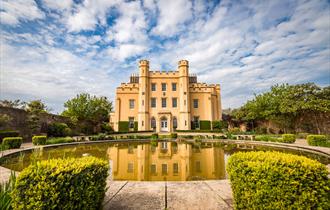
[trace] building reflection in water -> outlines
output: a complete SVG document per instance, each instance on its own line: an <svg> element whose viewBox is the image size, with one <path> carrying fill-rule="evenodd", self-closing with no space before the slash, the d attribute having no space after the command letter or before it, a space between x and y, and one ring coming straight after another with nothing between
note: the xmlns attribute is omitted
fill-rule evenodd
<svg viewBox="0 0 330 210"><path fill-rule="evenodd" d="M160 141L149 144L116 144L108 148L107 152L111 165L111 171L113 180L127 180L150 181L161 181L165 180L172 181L202 180L213 179L225 179L225 163L224 150L221 148L206 144L201 145L173 142Z"/></svg>

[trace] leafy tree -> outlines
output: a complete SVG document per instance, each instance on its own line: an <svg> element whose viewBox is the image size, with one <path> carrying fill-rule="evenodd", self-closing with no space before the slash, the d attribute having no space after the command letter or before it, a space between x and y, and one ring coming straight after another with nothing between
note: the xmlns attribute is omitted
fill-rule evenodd
<svg viewBox="0 0 330 210"><path fill-rule="evenodd" d="M112 102L108 101L107 97L102 97L92 96L87 93L78 94L75 98L68 100L64 105L65 109L61 115L69 117L75 122L84 121L90 123L93 127L93 132L101 126L103 122L108 121L109 114L112 109Z"/></svg>
<svg viewBox="0 0 330 210"><path fill-rule="evenodd" d="M26 108L25 109L28 113L27 121L30 129L31 129L32 133L37 133L41 126L40 119L41 114L43 113L47 113L51 110L40 100L33 100L26 104Z"/></svg>
<svg viewBox="0 0 330 210"><path fill-rule="evenodd" d="M233 111L233 116L238 119L249 121L264 120L272 121L278 124L286 131L286 129L295 129L297 119L309 115L314 116L312 120L319 134L320 132L320 128L318 120L320 115L326 113L330 113L330 86L322 88L312 83L308 83L304 84L292 85L285 84L272 86L270 91L262 94L256 95L254 99L249 101L239 109Z"/></svg>
<svg viewBox="0 0 330 210"><path fill-rule="evenodd" d="M19 99L15 100L1 100L0 102L0 106L14 108L24 108L26 104L26 102L22 101Z"/></svg>
<svg viewBox="0 0 330 210"><path fill-rule="evenodd" d="M5 126L11 121L12 121L12 117L8 116L10 115L4 114L0 114L0 127Z"/></svg>

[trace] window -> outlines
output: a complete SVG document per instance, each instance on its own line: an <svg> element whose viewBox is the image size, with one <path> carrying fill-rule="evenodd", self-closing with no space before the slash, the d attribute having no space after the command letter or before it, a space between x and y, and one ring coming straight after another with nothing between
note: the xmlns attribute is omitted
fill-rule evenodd
<svg viewBox="0 0 330 210"><path fill-rule="evenodd" d="M156 128L156 121L154 117L152 117L151 120L151 128Z"/></svg>
<svg viewBox="0 0 330 210"><path fill-rule="evenodd" d="M156 165L154 164L153 163L150 167L151 174L156 174Z"/></svg>
<svg viewBox="0 0 330 210"><path fill-rule="evenodd" d="M156 83L152 83L151 86L151 91L156 91Z"/></svg>
<svg viewBox="0 0 330 210"><path fill-rule="evenodd" d="M151 107L154 108L156 107L156 98L151 98Z"/></svg>
<svg viewBox="0 0 330 210"><path fill-rule="evenodd" d="M193 118L193 124L195 128L199 128L199 117L195 116Z"/></svg>
<svg viewBox="0 0 330 210"><path fill-rule="evenodd" d="M162 91L166 91L166 83L162 83L161 85L162 89Z"/></svg>
<svg viewBox="0 0 330 210"><path fill-rule="evenodd" d="M177 118L175 116L173 119L173 128L176 129L177 127Z"/></svg>
<svg viewBox="0 0 330 210"><path fill-rule="evenodd" d="M128 167L127 172L129 173L133 173L133 163L128 163Z"/></svg>
<svg viewBox="0 0 330 210"><path fill-rule="evenodd" d="M134 109L134 99L130 99L129 102L129 107L130 109Z"/></svg>
<svg viewBox="0 0 330 210"><path fill-rule="evenodd" d="M166 108L166 98L162 98L162 108Z"/></svg>
<svg viewBox="0 0 330 210"><path fill-rule="evenodd" d="M176 91L177 87L177 84L176 83L172 83L172 91Z"/></svg>
<svg viewBox="0 0 330 210"><path fill-rule="evenodd" d="M198 108L198 99L193 99L193 106L194 108Z"/></svg>
<svg viewBox="0 0 330 210"><path fill-rule="evenodd" d="M129 117L129 126L130 130L132 128L134 128L134 117Z"/></svg>
<svg viewBox="0 0 330 210"><path fill-rule="evenodd" d="M196 172L201 172L201 165L200 161L196 161Z"/></svg>
<svg viewBox="0 0 330 210"><path fill-rule="evenodd" d="M162 174L167 174L167 164L162 164Z"/></svg>
<svg viewBox="0 0 330 210"><path fill-rule="evenodd" d="M178 163L174 163L173 166L173 173L176 174L178 173Z"/></svg>
<svg viewBox="0 0 330 210"><path fill-rule="evenodd" d="M161 149L166 150L167 150L167 142L161 142Z"/></svg>
<svg viewBox="0 0 330 210"><path fill-rule="evenodd" d="M177 98L172 98L172 107L175 108L177 107Z"/></svg>

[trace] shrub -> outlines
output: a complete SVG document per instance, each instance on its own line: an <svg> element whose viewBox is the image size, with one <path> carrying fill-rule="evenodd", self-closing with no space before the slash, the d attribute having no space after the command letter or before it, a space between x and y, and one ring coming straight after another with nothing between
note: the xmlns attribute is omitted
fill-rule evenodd
<svg viewBox="0 0 330 210"><path fill-rule="evenodd" d="M307 141L309 145L314 146L319 146L330 147L330 141L328 140L327 139L325 135L308 135L307 137Z"/></svg>
<svg viewBox="0 0 330 210"><path fill-rule="evenodd" d="M230 157L228 163L228 172L233 192L235 204L235 209L302 209L329 209L328 195L330 189L327 168L322 164L306 157L276 152L260 152L238 152Z"/></svg>
<svg viewBox="0 0 330 210"><path fill-rule="evenodd" d="M282 138L279 139L280 142L287 143L294 143L296 139L296 136L293 134L282 134Z"/></svg>
<svg viewBox="0 0 330 210"><path fill-rule="evenodd" d="M136 120L134 123L134 132L138 131L138 122Z"/></svg>
<svg viewBox="0 0 330 210"><path fill-rule="evenodd" d="M114 130L113 129L108 123L103 123L101 126L101 131L105 133L109 133L107 134L112 133L113 133Z"/></svg>
<svg viewBox="0 0 330 210"><path fill-rule="evenodd" d="M21 145L23 141L22 137L6 137L4 138L2 143L4 147L9 149L20 148Z"/></svg>
<svg viewBox="0 0 330 210"><path fill-rule="evenodd" d="M158 139L158 134L156 133L154 133L151 135L151 139Z"/></svg>
<svg viewBox="0 0 330 210"><path fill-rule="evenodd" d="M242 131L237 127L232 128L228 129L229 132L233 134L238 134Z"/></svg>
<svg viewBox="0 0 330 210"><path fill-rule="evenodd" d="M48 125L47 134L48 136L61 137L71 135L72 131L71 130L66 123L63 123L55 122Z"/></svg>
<svg viewBox="0 0 330 210"><path fill-rule="evenodd" d="M175 139L178 137L177 133L171 133L170 136L170 138Z"/></svg>
<svg viewBox="0 0 330 210"><path fill-rule="evenodd" d="M120 132L128 132L129 130L129 122L127 121L119 121L119 129L118 127L119 131Z"/></svg>
<svg viewBox="0 0 330 210"><path fill-rule="evenodd" d="M47 136L33 136L32 141L33 144L36 145L44 145L46 144Z"/></svg>
<svg viewBox="0 0 330 210"><path fill-rule="evenodd" d="M265 135L258 135L256 136L255 137L255 141L264 141L268 142L269 141L274 142L278 141L278 138L273 136Z"/></svg>
<svg viewBox="0 0 330 210"><path fill-rule="evenodd" d="M106 181L109 167L106 161L93 157L84 157L76 159L72 158L66 159L53 159L46 161L42 161L31 165L22 171L18 177L12 195L14 209L99 209L105 194Z"/></svg>
<svg viewBox="0 0 330 210"><path fill-rule="evenodd" d="M221 121L213 121L212 123L213 129L219 129L217 130L226 129L228 128L228 123L225 121L219 120Z"/></svg>
<svg viewBox="0 0 330 210"><path fill-rule="evenodd" d="M8 137L17 137L19 136L19 132L17 131L13 131L3 130L1 131L0 132L0 143L2 142L3 138Z"/></svg>
<svg viewBox="0 0 330 210"><path fill-rule="evenodd" d="M211 122L209 121L205 121L201 120L200 123L200 130L210 130L211 128Z"/></svg>
<svg viewBox="0 0 330 210"><path fill-rule="evenodd" d="M65 143L69 143L74 142L74 139L71 137L55 137L51 138L48 138L46 141L47 146L49 144L56 144Z"/></svg>

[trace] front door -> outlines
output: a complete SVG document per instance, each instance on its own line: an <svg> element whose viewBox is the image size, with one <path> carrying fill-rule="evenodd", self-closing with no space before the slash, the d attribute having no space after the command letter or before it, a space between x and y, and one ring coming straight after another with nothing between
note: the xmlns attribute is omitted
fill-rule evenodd
<svg viewBox="0 0 330 210"><path fill-rule="evenodd" d="M167 132L168 131L167 120L168 119L162 119L161 122L161 126L160 131L163 132Z"/></svg>

